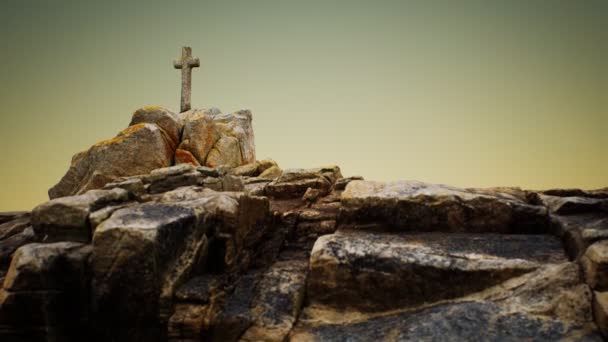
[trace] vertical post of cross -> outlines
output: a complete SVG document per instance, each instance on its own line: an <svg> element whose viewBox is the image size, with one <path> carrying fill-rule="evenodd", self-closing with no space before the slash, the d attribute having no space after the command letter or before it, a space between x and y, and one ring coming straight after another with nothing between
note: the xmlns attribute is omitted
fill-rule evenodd
<svg viewBox="0 0 608 342"><path fill-rule="evenodd" d="M177 69L181 69L181 95L180 112L188 111L191 107L191 78L192 68L200 67L200 62L198 58L192 57L192 51L191 47L182 47L182 55L180 59L173 62L174 67Z"/></svg>

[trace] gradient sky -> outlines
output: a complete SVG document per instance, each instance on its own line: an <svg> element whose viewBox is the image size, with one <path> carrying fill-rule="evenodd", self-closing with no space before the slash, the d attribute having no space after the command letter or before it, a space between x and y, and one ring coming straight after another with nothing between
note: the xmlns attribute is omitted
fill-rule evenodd
<svg viewBox="0 0 608 342"><path fill-rule="evenodd" d="M513 0L507 1L316 1L121 1L2 0L0 4L0 157L0 210L29 209L47 199L46 191L64 175L73 154L126 128L133 110L146 105L161 105L178 110L180 74L170 62L179 55L181 46L187 44L201 60L201 67L193 72L193 107L220 107L225 113L248 107L253 111L258 160L270 156L283 167L313 167L328 164L340 164L345 175L360 175L373 180L412 179L463 186L518 186L537 189L556 187L600 188L608 185L608 1Z"/></svg>

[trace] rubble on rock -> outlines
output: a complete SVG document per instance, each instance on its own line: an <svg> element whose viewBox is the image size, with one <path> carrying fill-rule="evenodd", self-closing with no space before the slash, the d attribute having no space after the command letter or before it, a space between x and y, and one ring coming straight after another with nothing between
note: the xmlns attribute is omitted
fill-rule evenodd
<svg viewBox="0 0 608 342"><path fill-rule="evenodd" d="M130 128L114 139L96 145L75 157L66 177L50 191L53 198L30 212L0 213L0 341L328 341L480 340L484 341L555 340L601 341L608 333L608 191L602 190L555 189L539 192L514 188L464 189L415 181L371 182L356 176L344 178L338 166L283 170L271 159L255 161L251 115L247 110L224 116L217 109L189 111L178 116L160 107L147 107L134 113Z"/></svg>

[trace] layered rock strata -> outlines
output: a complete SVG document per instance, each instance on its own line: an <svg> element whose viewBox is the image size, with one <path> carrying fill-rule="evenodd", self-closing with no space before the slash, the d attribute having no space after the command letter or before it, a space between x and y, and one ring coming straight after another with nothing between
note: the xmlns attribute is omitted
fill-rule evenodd
<svg viewBox="0 0 608 342"><path fill-rule="evenodd" d="M66 176L50 192L52 199L28 212L0 213L0 341L503 341L600 341L608 336L608 190L559 189L535 191L512 188L466 189L414 181L374 182L357 177L344 177L338 166L283 170L272 160L255 160L250 111L223 114L216 109L193 110L177 115L161 107L147 107L134 112L129 129L76 155Z"/></svg>

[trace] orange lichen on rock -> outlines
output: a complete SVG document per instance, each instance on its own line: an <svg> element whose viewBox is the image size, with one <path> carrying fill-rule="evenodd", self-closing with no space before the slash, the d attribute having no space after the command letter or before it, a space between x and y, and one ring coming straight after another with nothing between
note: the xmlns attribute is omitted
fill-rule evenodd
<svg viewBox="0 0 608 342"><path fill-rule="evenodd" d="M177 149L175 152L175 164L191 164L198 167L200 164L199 162L189 151L181 149Z"/></svg>

